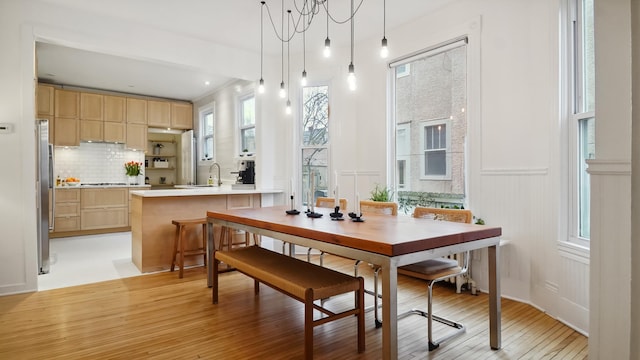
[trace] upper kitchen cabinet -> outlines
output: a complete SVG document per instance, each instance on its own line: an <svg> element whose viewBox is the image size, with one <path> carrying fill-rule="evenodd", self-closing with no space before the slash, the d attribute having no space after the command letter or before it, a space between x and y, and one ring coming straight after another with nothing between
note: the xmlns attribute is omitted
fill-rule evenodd
<svg viewBox="0 0 640 360"><path fill-rule="evenodd" d="M147 100L147 123L149 127L169 128L172 127L171 118L171 103L165 101Z"/></svg>
<svg viewBox="0 0 640 360"><path fill-rule="evenodd" d="M172 128L189 130L193 128L193 105L189 103L171 102L171 126Z"/></svg>
<svg viewBox="0 0 640 360"><path fill-rule="evenodd" d="M64 118L77 119L79 118L80 104L80 93L75 91L63 90L59 89L55 89L55 118Z"/></svg>
<svg viewBox="0 0 640 360"><path fill-rule="evenodd" d="M126 97L106 95L104 97L104 142L125 143L126 141Z"/></svg>
<svg viewBox="0 0 640 360"><path fill-rule="evenodd" d="M130 149L135 150L145 151L147 146L147 126L142 124L128 123L126 129L126 148Z"/></svg>
<svg viewBox="0 0 640 360"><path fill-rule="evenodd" d="M126 97L106 95L104 97L104 122L115 122L124 123L126 120Z"/></svg>
<svg viewBox="0 0 640 360"><path fill-rule="evenodd" d="M80 146L80 125L78 119L64 118L55 118L54 123L54 131L55 135L54 140L54 145L59 146Z"/></svg>
<svg viewBox="0 0 640 360"><path fill-rule="evenodd" d="M127 123L140 124L147 125L147 100L132 98L126 98L126 119Z"/></svg>
<svg viewBox="0 0 640 360"><path fill-rule="evenodd" d="M80 95L80 120L90 120L103 121L104 115L104 95L82 92Z"/></svg>
<svg viewBox="0 0 640 360"><path fill-rule="evenodd" d="M55 87L48 85L38 84L37 89L37 115L54 115L54 93Z"/></svg>

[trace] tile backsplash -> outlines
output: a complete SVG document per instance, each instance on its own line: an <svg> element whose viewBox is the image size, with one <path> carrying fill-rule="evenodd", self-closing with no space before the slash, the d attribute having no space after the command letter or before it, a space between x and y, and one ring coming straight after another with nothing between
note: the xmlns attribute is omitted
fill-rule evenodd
<svg viewBox="0 0 640 360"><path fill-rule="evenodd" d="M145 157L144 152L128 150L124 148L124 144L100 143L90 143L82 142L79 147L71 148L55 147L55 158L54 177L60 176L60 178L73 177L79 178L84 183L96 183L105 182L114 183L127 182L127 177L125 173L124 164L130 161L135 161L143 163L141 177L144 178L144 161Z"/></svg>

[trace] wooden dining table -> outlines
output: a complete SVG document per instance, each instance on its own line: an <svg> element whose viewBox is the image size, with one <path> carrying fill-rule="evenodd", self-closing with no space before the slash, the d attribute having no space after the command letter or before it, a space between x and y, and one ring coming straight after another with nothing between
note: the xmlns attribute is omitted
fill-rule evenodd
<svg viewBox="0 0 640 360"><path fill-rule="evenodd" d="M208 286L212 285L214 238L213 225L224 226L311 248L381 266L382 282L382 359L398 359L398 332L397 267L443 256L460 253L469 250L488 249L489 328L490 332L489 345L492 349L501 349L501 317L499 255L501 228L489 226L432 220L401 216L366 215L363 222L354 222L344 213L344 221L333 221L329 215L330 209L315 209L324 215L319 218L307 217L304 212L297 215L288 215L285 207L278 206L264 208L208 211Z"/></svg>

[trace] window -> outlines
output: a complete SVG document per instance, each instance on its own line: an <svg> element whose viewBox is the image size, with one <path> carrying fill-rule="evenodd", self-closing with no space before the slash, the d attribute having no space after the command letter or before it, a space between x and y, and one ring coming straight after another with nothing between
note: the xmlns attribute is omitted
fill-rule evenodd
<svg viewBox="0 0 640 360"><path fill-rule="evenodd" d="M310 200L314 204L317 197L333 196L329 192L329 131L329 88L325 85L320 86L307 86L302 88L301 143L301 158L302 204L306 205ZM311 191L311 179L313 179L313 195Z"/></svg>
<svg viewBox="0 0 640 360"><path fill-rule="evenodd" d="M423 137L422 139L424 156L422 174L423 178L440 179L444 179L449 175L448 166L447 155L449 151L447 136L448 135L446 122L430 122L427 124L423 125Z"/></svg>
<svg viewBox="0 0 640 360"><path fill-rule="evenodd" d="M567 57L565 72L566 90L566 99L568 146L567 153L569 157L568 163L569 196L567 209L569 216L568 241L588 248L590 235L590 179L587 170L586 160L595 158L595 73L593 0L568 0L566 38L565 44Z"/></svg>
<svg viewBox="0 0 640 360"><path fill-rule="evenodd" d="M465 203L465 142L467 131L467 118L465 110L467 106L467 38L458 38L398 61L391 64L393 87L392 95L393 107L392 120L395 127L395 182L397 200L401 211L410 214L415 206L459 206Z"/></svg>
<svg viewBox="0 0 640 360"><path fill-rule="evenodd" d="M399 78L410 75L410 65L408 62L407 64L403 64L396 67L396 77Z"/></svg>
<svg viewBox="0 0 640 360"><path fill-rule="evenodd" d="M255 141L256 137L255 130L256 121L255 116L255 97L252 93L251 95L244 97L240 99L240 119L239 123L240 133L240 152L246 151L250 153L255 153L256 149L256 145Z"/></svg>
<svg viewBox="0 0 640 360"><path fill-rule="evenodd" d="M201 137L200 158L202 160L211 160L215 158L215 147L214 126L215 122L214 113L214 109L213 104L207 107L200 110L200 129Z"/></svg>

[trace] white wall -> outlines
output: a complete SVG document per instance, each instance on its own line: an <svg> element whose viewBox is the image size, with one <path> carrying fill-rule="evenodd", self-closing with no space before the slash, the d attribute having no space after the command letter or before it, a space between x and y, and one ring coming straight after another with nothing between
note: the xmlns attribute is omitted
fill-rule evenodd
<svg viewBox="0 0 640 360"><path fill-rule="evenodd" d="M618 287L603 295L602 283L588 278L589 259L577 250L557 245L564 239L559 230L565 217L559 210L563 174L558 156L562 141L559 130L558 79L558 0L460 0L452 5L387 32L392 57L414 52L466 32L473 35L477 58L469 76L472 95L469 111L469 203L472 211L492 225L500 225L510 244L503 249L503 295L524 300L592 335L592 354L613 354L604 351L616 347L629 349L629 327L607 326L619 318L629 317L629 307L616 307L615 298L620 294L628 305L630 292ZM15 123L15 133L0 136L0 157L7 170L0 175L0 225L4 232L0 240L0 295L36 289L33 109L33 40L41 38L62 44L206 68L206 57L198 52L211 48L209 56L220 55L220 46L156 29L141 29L135 24L51 7L48 2L6 0L0 3L0 44L4 52L0 60L0 122ZM378 38L356 44L355 64L360 88L356 93L347 92L345 82L348 49L343 49L330 61L318 60L319 54L307 53L307 68L311 82L331 83L333 162L346 186L356 172L367 180L358 182L360 194L367 194L374 179L386 182L387 81L386 64L376 57ZM597 27L598 60L599 87L599 119L598 158L607 161L629 161L631 148L628 135L621 140L620 134L630 134L629 39L629 24L622 15L629 13L629 0L599 1L596 14L604 17ZM294 126L273 90L258 100L258 153L265 170L258 179L266 187L287 188L297 152L292 140ZM603 276L611 274L612 284L620 270L629 269L629 255L617 267L618 255L630 249L629 216L612 217L593 210L594 219L608 221L606 229L621 227L620 238L606 244L610 252L600 253L601 248L592 249L592 272L594 255ZM593 191L595 199L629 199L630 191L616 187L615 180L606 175L596 181ZM229 76L242 77L243 68L258 67L255 56L228 56ZM486 289L486 254L479 252L474 259L474 278ZM268 66L264 79L280 79L279 67ZM602 332L595 331L593 321L606 326ZM601 229L592 232L597 241ZM640 321L636 312L632 321ZM622 358L630 358L622 349ZM607 60L600 59L607 50ZM590 299L584 294L590 289Z"/></svg>

